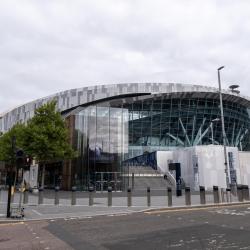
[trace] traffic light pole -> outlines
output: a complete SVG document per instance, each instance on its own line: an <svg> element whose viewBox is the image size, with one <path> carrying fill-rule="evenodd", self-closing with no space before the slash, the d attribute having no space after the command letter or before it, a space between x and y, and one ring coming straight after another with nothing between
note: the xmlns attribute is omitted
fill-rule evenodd
<svg viewBox="0 0 250 250"><path fill-rule="evenodd" d="M11 197L11 190L12 184L11 186L12 177L12 173L10 170L8 180L9 181L8 190L8 194L7 209L7 218L10 218L10 211Z"/></svg>
<svg viewBox="0 0 250 250"><path fill-rule="evenodd" d="M21 172L22 180L21 184L20 193L19 208L21 212L21 210L23 197L24 187L24 171L22 167Z"/></svg>
<svg viewBox="0 0 250 250"><path fill-rule="evenodd" d="M10 208L11 206L11 195L13 180L13 169L15 165L15 155L16 139L14 135L11 140L12 148L12 162L8 176L8 193L7 210L7 218L10 218L11 214Z"/></svg>

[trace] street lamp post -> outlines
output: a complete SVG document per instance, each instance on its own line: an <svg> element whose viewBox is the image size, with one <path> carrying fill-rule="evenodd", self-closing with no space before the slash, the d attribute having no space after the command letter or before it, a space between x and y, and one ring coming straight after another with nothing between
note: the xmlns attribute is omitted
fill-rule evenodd
<svg viewBox="0 0 250 250"><path fill-rule="evenodd" d="M216 118L212 120L210 124L211 131L212 143L213 144L214 144L214 140L213 127L213 123L216 122L220 121L220 119L218 118Z"/></svg>
<svg viewBox="0 0 250 250"><path fill-rule="evenodd" d="M228 189L229 187L229 182L228 165L227 159L226 142L226 135L225 130L224 117L223 106L222 97L221 86L220 71L225 67L223 66L222 66L217 69L218 75L219 92L220 104L221 117L222 131L223 139L224 155L224 159L226 179L226 185Z"/></svg>

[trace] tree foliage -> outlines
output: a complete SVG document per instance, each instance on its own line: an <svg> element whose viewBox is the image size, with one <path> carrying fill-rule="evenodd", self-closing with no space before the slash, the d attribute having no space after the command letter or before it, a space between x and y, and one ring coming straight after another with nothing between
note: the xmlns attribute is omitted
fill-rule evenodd
<svg viewBox="0 0 250 250"><path fill-rule="evenodd" d="M23 146L24 136L25 125L23 124L16 124L7 132L1 135L0 138L0 161L4 161L5 163L10 164L12 160L14 152L13 153L12 142L13 138L15 138L15 145L16 149L20 148L20 150Z"/></svg>
<svg viewBox="0 0 250 250"><path fill-rule="evenodd" d="M33 118L29 120L26 127L24 131L24 138L23 147L26 153L32 156L40 163L48 163L57 161L65 159L69 159L75 156L75 154L69 142L69 132L64 121L61 116L61 115L56 109L56 101L52 101L40 107L36 110Z"/></svg>
<svg viewBox="0 0 250 250"><path fill-rule="evenodd" d="M29 120L26 125L24 124L17 124L14 126L7 132L0 136L0 160L10 164L13 156L12 141L13 135L16 139L16 148L23 149L25 153L31 156L38 162L43 164L53 162L59 161L65 159L69 159L75 156L75 153L72 148L69 142L69 132L64 121L61 116L61 115L56 109L56 101L52 101L38 108L35 112L34 117Z"/></svg>

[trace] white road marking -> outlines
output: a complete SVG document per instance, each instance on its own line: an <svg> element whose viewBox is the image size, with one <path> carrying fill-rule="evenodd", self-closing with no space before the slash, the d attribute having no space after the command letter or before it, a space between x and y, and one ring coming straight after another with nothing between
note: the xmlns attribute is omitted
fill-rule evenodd
<svg viewBox="0 0 250 250"><path fill-rule="evenodd" d="M219 214L230 215L241 216L245 216L245 215L250 213L250 212L245 210L246 211L239 211L237 212L236 210L226 209L219 209L221 210L210 211L210 212Z"/></svg>
<svg viewBox="0 0 250 250"><path fill-rule="evenodd" d="M115 216L119 217L120 216L125 216L129 214L123 213L119 213L117 214L107 214L107 217L111 217Z"/></svg>
<svg viewBox="0 0 250 250"><path fill-rule="evenodd" d="M32 210L33 212L40 216L42 216L42 214L37 211L33 209Z"/></svg>

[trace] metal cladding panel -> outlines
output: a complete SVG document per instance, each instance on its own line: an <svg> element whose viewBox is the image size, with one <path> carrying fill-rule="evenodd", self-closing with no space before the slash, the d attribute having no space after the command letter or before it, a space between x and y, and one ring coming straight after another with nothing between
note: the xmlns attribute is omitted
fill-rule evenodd
<svg viewBox="0 0 250 250"><path fill-rule="evenodd" d="M34 101L23 105L1 115L2 119L2 131L5 131L12 127L16 122L25 122L34 115L34 110L43 104L54 99L57 99L57 109L62 112L80 105L86 105L90 102L97 102L109 97L114 97L120 95L143 93L147 94L150 93L155 95L168 94L172 94L174 93L181 96L185 96L185 93L192 94L196 97L204 98L205 97L218 98L218 89L211 87L196 85L173 83L121 83L123 84L102 85L78 88L79 89L72 89L57 93L53 95L43 98ZM237 102L245 106L250 107L250 98L235 94L228 91L223 91L223 98L230 101Z"/></svg>

